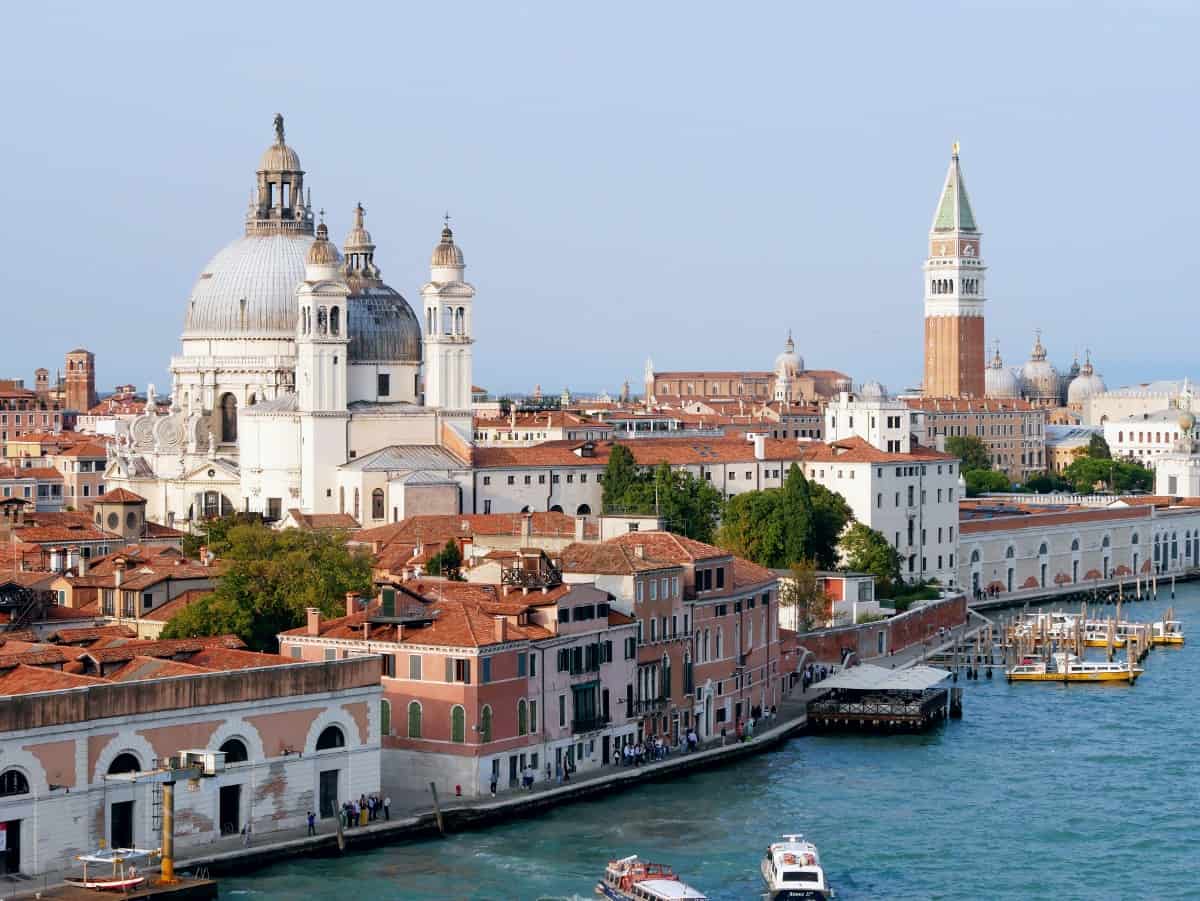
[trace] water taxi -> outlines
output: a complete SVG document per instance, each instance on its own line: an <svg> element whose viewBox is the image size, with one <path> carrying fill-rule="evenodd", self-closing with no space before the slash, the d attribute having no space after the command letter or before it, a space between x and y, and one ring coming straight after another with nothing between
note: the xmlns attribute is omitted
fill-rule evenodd
<svg viewBox="0 0 1200 901"><path fill-rule="evenodd" d="M595 892L598 896L619 901L708 901L704 894L682 882L668 866L641 860L635 855L609 862L602 879L596 886Z"/></svg>
<svg viewBox="0 0 1200 901"><path fill-rule="evenodd" d="M767 887L767 896L770 901L822 901L833 896L821 866L817 848L800 834L783 835L782 840L769 845L761 864L761 871Z"/></svg>
<svg viewBox="0 0 1200 901"><path fill-rule="evenodd" d="M68 885L99 891L113 891L126 892L144 884L146 880L137 870L135 861L146 860L158 854L157 851L133 848L105 848L90 854L80 855L76 859L83 863L83 877L68 877L63 880ZM88 874L88 864L103 866L111 866L111 874Z"/></svg>
<svg viewBox="0 0 1200 901"><path fill-rule="evenodd" d="M1155 646L1182 646L1184 642L1184 636L1182 622L1177 620L1165 620L1152 623L1151 643Z"/></svg>
<svg viewBox="0 0 1200 901"><path fill-rule="evenodd" d="M1144 672L1142 667L1126 663L1083 660L1072 654L1056 653L1049 662L1046 658L1026 658L1019 664L1005 671L1008 681L1037 681L1082 682L1090 683L1126 681L1132 683Z"/></svg>

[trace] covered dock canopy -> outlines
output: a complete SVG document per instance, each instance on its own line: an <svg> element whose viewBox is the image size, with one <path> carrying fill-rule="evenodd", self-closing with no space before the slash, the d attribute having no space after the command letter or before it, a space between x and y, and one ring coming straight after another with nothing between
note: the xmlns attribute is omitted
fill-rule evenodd
<svg viewBox="0 0 1200 901"><path fill-rule="evenodd" d="M823 689L837 689L853 691L886 692L924 692L936 687L952 675L949 671L924 665L919 665L904 669L890 669L871 664L862 664L842 671L824 680L819 686Z"/></svg>

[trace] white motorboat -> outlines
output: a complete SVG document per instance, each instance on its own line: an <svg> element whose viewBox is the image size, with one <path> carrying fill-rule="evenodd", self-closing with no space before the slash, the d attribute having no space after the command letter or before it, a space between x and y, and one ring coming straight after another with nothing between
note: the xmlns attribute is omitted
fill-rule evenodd
<svg viewBox="0 0 1200 901"><path fill-rule="evenodd" d="M595 894L611 901L706 901L706 896L680 880L668 866L644 861L634 855L609 862L601 881L596 885Z"/></svg>
<svg viewBox="0 0 1200 901"><path fill-rule="evenodd" d="M809 901L832 898L832 893L824 874L816 846L798 834L783 835L782 840L769 845L760 866L770 901Z"/></svg>

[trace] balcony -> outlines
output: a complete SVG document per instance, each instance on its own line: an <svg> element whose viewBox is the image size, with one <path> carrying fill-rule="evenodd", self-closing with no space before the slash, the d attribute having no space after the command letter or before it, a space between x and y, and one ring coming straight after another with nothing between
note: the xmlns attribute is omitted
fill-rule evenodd
<svg viewBox="0 0 1200 901"><path fill-rule="evenodd" d="M609 717L597 715L596 716L572 719L571 728L573 734L578 734L596 731L601 729L609 723Z"/></svg>
<svg viewBox="0 0 1200 901"><path fill-rule="evenodd" d="M665 697L653 699L644 699L636 700L633 705L633 709L629 713L630 716L640 716L653 714L663 711L668 707L670 698Z"/></svg>

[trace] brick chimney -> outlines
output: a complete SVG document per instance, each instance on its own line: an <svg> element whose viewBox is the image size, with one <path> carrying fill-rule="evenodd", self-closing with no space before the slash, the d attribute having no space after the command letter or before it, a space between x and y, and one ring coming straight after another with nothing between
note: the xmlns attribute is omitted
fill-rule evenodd
<svg viewBox="0 0 1200 901"><path fill-rule="evenodd" d="M574 523L574 539L576 542L580 542L584 541L585 535L586 518L581 516L576 516Z"/></svg>
<svg viewBox="0 0 1200 901"><path fill-rule="evenodd" d="M369 641L370 637L370 629L371 625L369 620L362 623L362 641Z"/></svg>
<svg viewBox="0 0 1200 901"><path fill-rule="evenodd" d="M306 634L310 636L318 636L320 632L321 616L319 608L314 607L306 608L307 619L306 626Z"/></svg>
<svg viewBox="0 0 1200 901"><path fill-rule="evenodd" d="M520 528L520 543L521 547L529 547L532 542L532 513L522 513Z"/></svg>
<svg viewBox="0 0 1200 901"><path fill-rule="evenodd" d="M346 615L349 616L353 615L360 611L359 603L360 601L360 595L356 592L346 592L345 599Z"/></svg>
<svg viewBox="0 0 1200 901"><path fill-rule="evenodd" d="M506 617L500 616L495 619L494 624L494 636L497 643L504 642L508 640L507 632L508 622Z"/></svg>
<svg viewBox="0 0 1200 901"><path fill-rule="evenodd" d="M83 576L87 575L89 566L88 559L78 555L77 551L72 551L68 553L68 565L69 567L71 557L75 557L75 563L78 575Z"/></svg>

